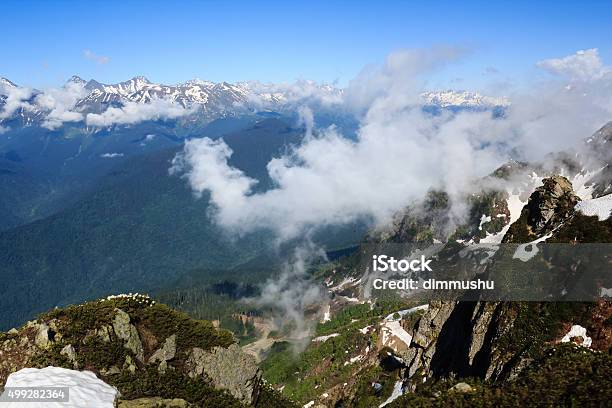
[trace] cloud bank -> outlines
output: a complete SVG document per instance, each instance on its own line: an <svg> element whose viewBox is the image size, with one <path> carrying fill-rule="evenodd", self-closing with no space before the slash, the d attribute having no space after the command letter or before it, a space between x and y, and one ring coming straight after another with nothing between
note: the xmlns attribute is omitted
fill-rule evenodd
<svg viewBox="0 0 612 408"><path fill-rule="evenodd" d="M18 110L22 108L26 109L30 109L31 105L27 101L31 98L32 94L32 89L28 88L12 87L3 87L2 92L6 97L5 102L3 109L0 113L0 120L8 118L14 114Z"/></svg>
<svg viewBox="0 0 612 408"><path fill-rule="evenodd" d="M556 59L548 59L538 62L537 66L553 74L568 77L577 80L597 80L612 72L609 67L605 67L599 55L598 49L594 48L593 49L581 50L572 55Z"/></svg>
<svg viewBox="0 0 612 408"><path fill-rule="evenodd" d="M41 125L46 128L52 130L59 128L66 122L78 122L83 120L83 115L79 112L73 111L78 101L87 95L87 91L82 84L78 84L73 82L69 82L63 88L50 88L37 95L34 102L37 108L47 112L47 114Z"/></svg>
<svg viewBox="0 0 612 408"><path fill-rule="evenodd" d="M611 83L608 77L600 73L609 71L603 64L597 69L572 69L560 66L579 65L573 56L559 59L560 63L542 62L544 69L555 67L562 80L532 86L528 92L511 96L512 103L502 119L485 112L465 112L435 116L423 112L419 105L419 98L429 74L438 67L450 63L461 54L457 49L394 52L381 66L364 70L344 91L343 105L362 112L357 141L345 138L333 127L306 136L303 143L288 154L272 159L266 166L276 188L255 194L252 187L258 182L227 163L232 151L222 140L196 139L187 142L182 153L175 158L172 168L173 173L182 172L196 194L209 193L219 224L239 233L246 233L259 228L269 228L276 232L280 239L291 239L319 226L340 224L366 218L378 224L387 222L395 212L422 198L429 189L442 189L449 193L457 219L463 217L462 197L471 190L475 180L488 174L511 157L530 160L540 159L548 153L576 145L612 117ZM302 111L303 123L312 123L306 111ZM592 53L578 55L592 61ZM573 82L571 89L565 86L568 80Z"/></svg>
<svg viewBox="0 0 612 408"><path fill-rule="evenodd" d="M79 104L89 93L83 83L70 81L60 88L47 88L41 91L19 87L5 87L0 90L5 97L4 104L0 113L0 121L11 117L20 110L27 112L40 112L41 121L39 125L52 131L60 128L64 123L73 122L85 122L87 126L98 127L108 127L114 125L130 125L149 120L160 120L173 119L194 113L195 107L186 108L181 105L169 100L154 97L149 103L142 103L127 101L120 107L110 107L100 113L82 113Z"/></svg>
<svg viewBox="0 0 612 408"><path fill-rule="evenodd" d="M149 120L173 119L190 114L194 110L184 108L180 105L164 99L152 99L149 103L125 102L121 108L110 107L101 113L89 113L86 117L86 122L87 126L106 127L113 125L127 125Z"/></svg>

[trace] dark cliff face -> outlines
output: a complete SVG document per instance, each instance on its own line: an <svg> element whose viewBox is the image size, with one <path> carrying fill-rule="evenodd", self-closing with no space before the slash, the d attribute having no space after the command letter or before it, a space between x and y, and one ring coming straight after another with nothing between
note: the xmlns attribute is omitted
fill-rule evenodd
<svg viewBox="0 0 612 408"><path fill-rule="evenodd" d="M403 357L407 362L406 376L415 388L421 378L441 378L450 376L467 377L479 377L486 380L499 381L514 378L540 356L545 348L563 335L572 321L578 321L587 326L589 333L598 333L599 341L596 348L606 351L612 343L612 336L609 327L603 327L597 316L607 313L609 318L610 310L605 302L587 304L550 302L543 303L511 302L432 302L430 308L414 327L412 345ZM556 242L575 242L576 236L607 236L610 220L602 221L575 212L574 207L579 200L572 188L571 184L565 177L555 176L544 180L542 186L532 193L519 218L509 229L502 242L507 243L523 243L547 236ZM573 234L569 234L567 228L572 228Z"/></svg>

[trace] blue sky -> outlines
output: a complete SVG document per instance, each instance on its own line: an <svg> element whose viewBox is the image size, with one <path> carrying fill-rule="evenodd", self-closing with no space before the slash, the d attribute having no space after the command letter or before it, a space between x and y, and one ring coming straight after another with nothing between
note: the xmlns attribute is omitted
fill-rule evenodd
<svg viewBox="0 0 612 408"><path fill-rule="evenodd" d="M175 83L195 77L217 81L233 81L253 79L276 82L309 79L345 84L367 64L380 63L389 52L398 49L450 44L471 50L464 60L438 73L431 81L431 87L480 88L497 81L522 80L536 73L535 62L542 59L565 56L580 49L599 48L602 59L609 64L612 60L612 2L601 1L499 2L476 1L436 2L287 1L279 2L242 1L206 2L184 1L8 1L2 2L0 22L4 36L0 66L0 74L20 84L40 87L58 85L74 74L108 83L143 75L156 82Z"/></svg>

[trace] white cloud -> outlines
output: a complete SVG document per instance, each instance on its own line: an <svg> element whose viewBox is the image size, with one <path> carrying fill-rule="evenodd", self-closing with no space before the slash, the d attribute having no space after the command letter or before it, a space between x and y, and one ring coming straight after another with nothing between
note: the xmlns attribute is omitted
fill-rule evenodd
<svg viewBox="0 0 612 408"><path fill-rule="evenodd" d="M276 84L253 81L241 84L247 92L247 103L259 108L265 108L279 101L288 106L293 107L304 104L316 105L326 107L337 107L341 106L343 99L342 92L340 89L328 84L307 80L299 80L292 83L282 83Z"/></svg>
<svg viewBox="0 0 612 408"><path fill-rule="evenodd" d="M149 103L125 102L121 108L111 107L99 114L93 113L86 114L86 124L90 126L101 127L105 127L113 125L122 125L133 124L148 120L173 119L192 113L192 109L185 108L171 101L163 99L152 99Z"/></svg>
<svg viewBox="0 0 612 408"><path fill-rule="evenodd" d="M9 127L0 125L0 135L4 133L5 133L11 129Z"/></svg>
<svg viewBox="0 0 612 408"><path fill-rule="evenodd" d="M587 80L600 79L605 75L610 73L610 68L603 65L597 48L592 49L580 50L574 54L562 58L541 60L537 64L537 66L544 69L553 74L558 75L565 76L571 79L580 80Z"/></svg>
<svg viewBox="0 0 612 408"><path fill-rule="evenodd" d="M18 110L22 108L28 110L33 107L27 101L31 98L32 94L32 89L28 88L16 87L5 87L3 92L7 97L4 104L3 109L0 113L0 120L8 118L12 115Z"/></svg>
<svg viewBox="0 0 612 408"><path fill-rule="evenodd" d="M61 88L52 88L48 89L36 96L35 101L35 105L42 110L48 112L44 120L41 125L46 128L52 130L59 128L66 122L79 122L83 120L83 113L73 111L78 101L87 95L87 91L81 84L70 82Z"/></svg>
<svg viewBox="0 0 612 408"><path fill-rule="evenodd" d="M110 58L106 56L98 55L88 49L87 49L83 51L83 56L87 59L101 65L107 64L110 60Z"/></svg>
<svg viewBox="0 0 612 408"><path fill-rule="evenodd" d="M504 118L496 118L486 112L466 112L431 117L419 108L419 99L429 71L457 57L455 52L429 52L417 51L391 55L383 66L365 71L352 81L345 93L345 104L364 111L356 141L345 138L333 128L323 130L308 138L290 153L271 160L266 167L275 187L265 192L252 192L256 181L227 163L232 151L222 140L198 139L187 141L183 153L174 159L173 172L183 171L195 193L209 192L219 224L239 232L248 232L258 228L271 228L282 239L294 238L318 226L340 224L363 217L383 224L395 213L410 203L419 200L432 188L446 190L450 195L454 219L459 220L465 215L464 195L472 190L475 180L489 173L513 155L532 160L540 159L548 153L577 144L612 117L611 83L604 79L578 86L568 92L561 83L533 86L527 94L515 94ZM309 122L308 115L302 115L305 123Z"/></svg>
<svg viewBox="0 0 612 408"><path fill-rule="evenodd" d="M365 68L351 81L344 93L344 104L353 110L359 112L371 111L376 113L380 110L376 105L385 109L418 104L419 96L424 87L427 74L461 57L465 53L461 49L450 47L437 47L430 49L402 50L390 54L382 66L369 66Z"/></svg>

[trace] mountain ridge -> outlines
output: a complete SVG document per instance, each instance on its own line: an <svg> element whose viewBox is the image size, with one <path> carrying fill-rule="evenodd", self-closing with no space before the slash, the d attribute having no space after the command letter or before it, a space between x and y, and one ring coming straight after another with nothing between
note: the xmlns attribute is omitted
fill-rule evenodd
<svg viewBox="0 0 612 408"><path fill-rule="evenodd" d="M132 104L149 104L163 102L175 104L185 111L178 116L190 115L195 113L209 121L217 118L261 111L284 111L295 110L301 105L315 105L321 108L341 105L345 94L344 89L329 84L303 80L290 84L263 83L258 81L226 82L216 82L194 79L175 84L155 83L143 76L136 76L128 80L110 84L105 84L94 79L86 80L74 74L62 87L43 90L20 87L4 77L0 85L0 109L7 103L7 98L12 95L14 111L0 115L0 124L10 122L20 116L24 117L22 125L37 123L47 127L49 118L67 123L83 121L90 124L87 114L102 114L112 109L124 108ZM509 103L506 98L485 96L477 92L446 90L422 92L421 105L447 109L491 109L508 107ZM51 107L48 103L61 103L61 112L57 112L57 107ZM91 121L92 126L103 127L107 125ZM53 95L46 97L48 91Z"/></svg>

